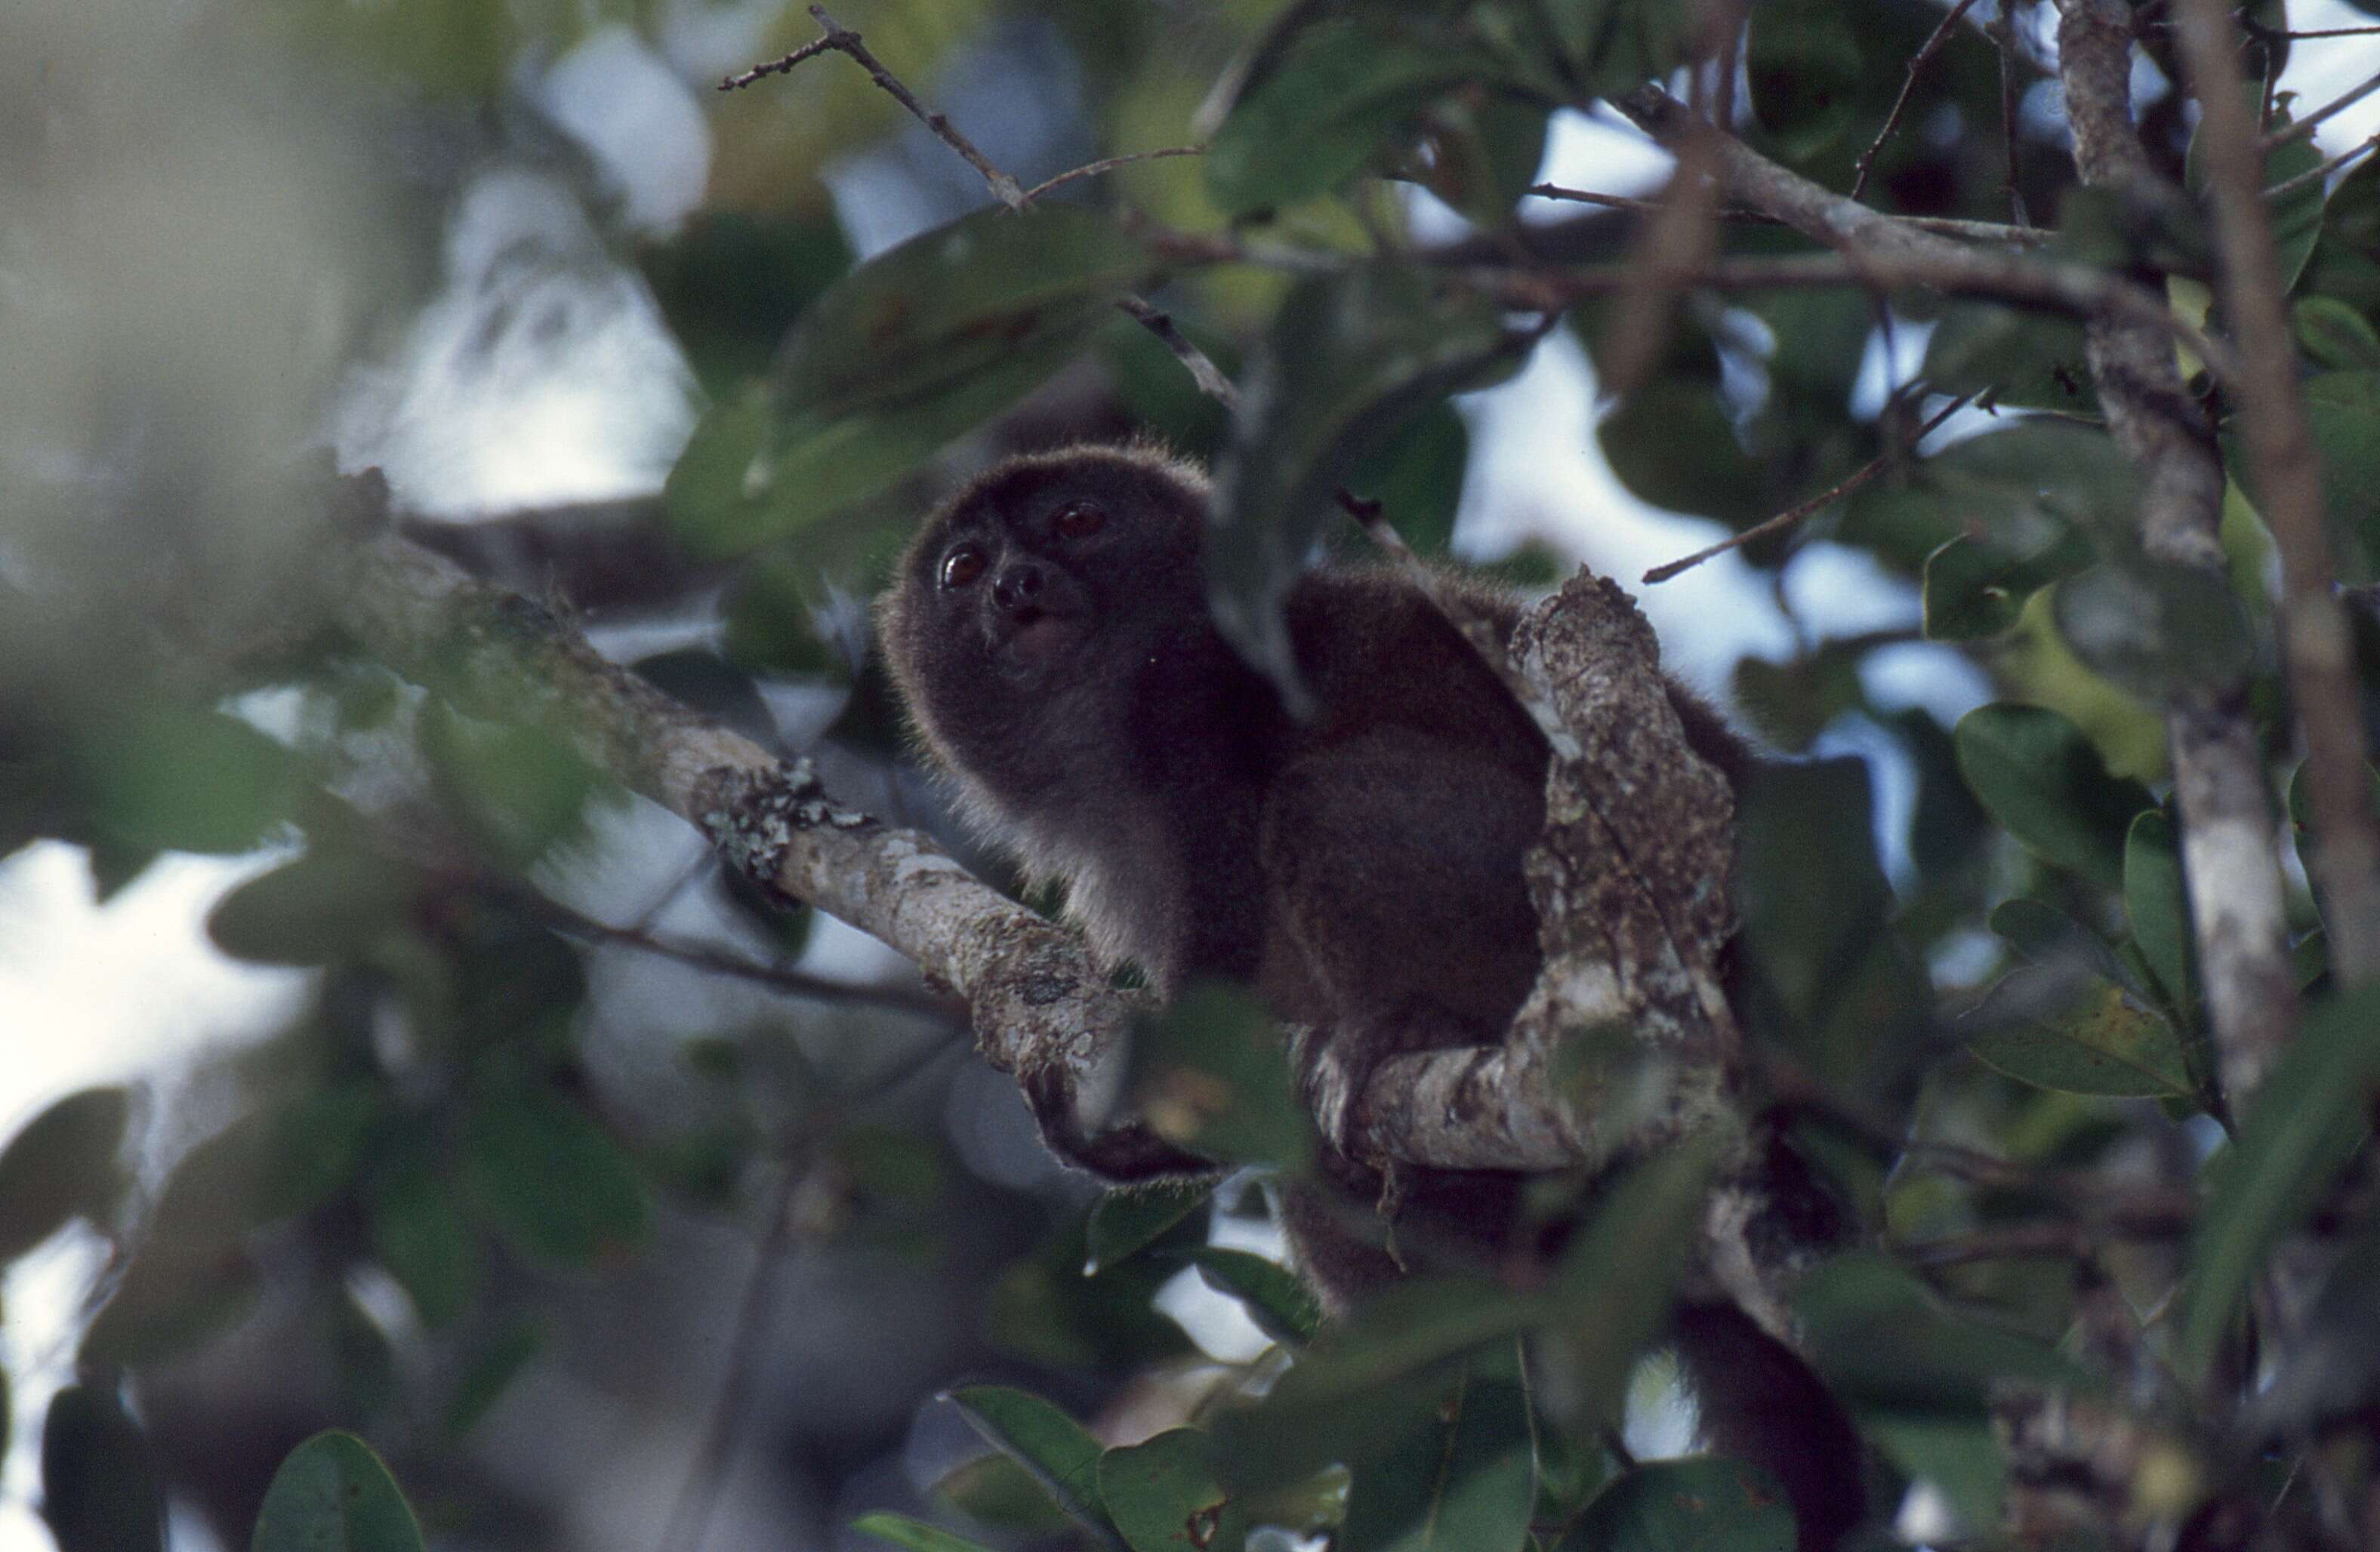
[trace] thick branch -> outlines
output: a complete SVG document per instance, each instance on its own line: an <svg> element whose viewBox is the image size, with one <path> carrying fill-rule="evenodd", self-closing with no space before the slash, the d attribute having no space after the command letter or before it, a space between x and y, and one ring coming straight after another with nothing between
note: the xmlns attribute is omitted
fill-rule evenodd
<svg viewBox="0 0 2380 1552"><path fill-rule="evenodd" d="M2298 390L2295 352L2284 283L2264 198L2264 161L2257 126L2245 100L2236 57L2239 39L2224 0L2179 0L2180 54L2204 115L2201 132L2215 212L2223 309L2242 345L2239 416L2261 509L2282 562L2281 647L2307 756L2309 790L2316 843L2312 870L2325 903L2334 972L2348 986L2380 975L2380 830L2370 809L2362 724L2349 624L2334 587L2319 459Z"/></svg>
<svg viewBox="0 0 2380 1552"><path fill-rule="evenodd" d="M2228 1099L2236 1108L2295 1025L2297 998L2289 960L2276 822L2243 680L2182 686L2167 708L2167 725L2194 940ZM2217 537L2226 479L2204 413L2184 389L2169 337L2135 321L2101 317L2088 324L2087 353L2111 433L2142 474L2142 540L2149 555L2223 578L2228 565ZM2120 0L2065 0L2058 51L2076 162L2082 182L2143 206L2179 197L2156 175L2130 116L2131 14Z"/></svg>

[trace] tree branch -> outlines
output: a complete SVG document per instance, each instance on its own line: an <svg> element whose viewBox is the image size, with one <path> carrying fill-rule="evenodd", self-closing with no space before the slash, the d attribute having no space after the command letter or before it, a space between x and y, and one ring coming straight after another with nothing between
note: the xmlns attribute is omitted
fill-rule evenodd
<svg viewBox="0 0 2380 1552"><path fill-rule="evenodd" d="M2267 1061L2294 1027L2297 1011L2276 823L2243 678L2222 684L2193 683L2178 690L2165 711L2193 939L2215 1036L2225 1092L2235 1109L2255 1085ZM2111 433L2143 476L2141 522L2143 547L2151 556L2223 578L2228 572L2218 537L2225 477L2204 411L2185 390L2168 337L2137 321L2100 318L2087 327L2086 350ZM2153 169L2130 112L2131 16L2120 0L2063 0L2058 55L2082 182L2145 206L2179 196Z"/></svg>
<svg viewBox="0 0 2380 1552"><path fill-rule="evenodd" d="M2370 809L2363 727L2348 622L2335 591L2319 459L2298 389L2295 352L2283 281L2265 201L2263 155L2256 126L2241 98L2237 34L2223 0L2178 0L2180 53L2204 115L2201 131L2215 215L2223 308L2242 345L2239 413L2259 505L2281 555L2283 585L2279 637L2308 762L2309 790L2316 843L2312 869L2325 903L2333 969L2343 985L2359 985L2380 973L2380 830ZM2247 1086L2277 1054L2277 1047L2240 1056Z"/></svg>

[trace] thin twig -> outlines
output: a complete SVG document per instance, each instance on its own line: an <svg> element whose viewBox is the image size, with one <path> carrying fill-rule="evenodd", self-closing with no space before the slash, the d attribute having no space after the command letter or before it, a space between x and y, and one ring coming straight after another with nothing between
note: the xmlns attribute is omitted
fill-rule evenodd
<svg viewBox="0 0 2380 1552"><path fill-rule="evenodd" d="M1876 158L1896 129L1923 67L1941 50L1953 29L1976 0L1958 0L1958 4L1948 13L1908 64L1905 79L1883 126L1872 142L1855 163L1854 176L1848 197L1855 200L1861 199Z"/></svg>
<svg viewBox="0 0 2380 1552"><path fill-rule="evenodd" d="M2306 186L2323 181L2332 173L2380 147L2380 132L2371 137L2305 172L2266 188L2263 194L2268 201L2277 200Z"/></svg>
<svg viewBox="0 0 2380 1552"><path fill-rule="evenodd" d="M2296 31L2267 29L2242 17L2242 25L2258 37L2291 41L2300 41L2354 36L2380 35L2380 26L2370 26Z"/></svg>
<svg viewBox="0 0 2380 1552"><path fill-rule="evenodd" d="M1973 399L1973 393L1959 396L1923 423L1913 434L1823 493L1694 554L1649 570L1642 578L1646 585L1661 583L1718 555L1791 527L1839 500L1859 490L1890 468L1935 430Z"/></svg>
<svg viewBox="0 0 2380 1552"><path fill-rule="evenodd" d="M2375 74L2306 116L2264 138L2261 149L2268 154L2281 147L2310 135L2319 125L2380 89L2380 74Z"/></svg>
<svg viewBox="0 0 2380 1552"><path fill-rule="evenodd" d="M1116 305L1163 343L1190 373L1201 391L1220 403L1226 410L1236 412L1240 400L1235 387L1212 360L1182 333L1170 315L1135 294L1120 300Z"/></svg>
<svg viewBox="0 0 2380 1552"><path fill-rule="evenodd" d="M1103 174L1131 164L1156 159L1203 154L1207 149L1203 144L1130 152L1100 160L1062 172L1024 191L1023 200L1029 203L1052 188L1077 179Z"/></svg>
<svg viewBox="0 0 2380 1552"><path fill-rule="evenodd" d="M2018 103L2015 71L2016 48L2012 24L2007 6L2002 5L1996 16L1983 26L1985 33L1994 42L1999 55L1999 94L2004 142L2004 188L2014 224L2022 226L2032 225L2018 184Z"/></svg>
<svg viewBox="0 0 2380 1552"><path fill-rule="evenodd" d="M750 84L769 75L787 72L804 61L829 50L844 53L868 71L874 82L971 165L980 175L994 196L1011 209L1023 209L1027 198L1017 181L996 166L942 115L929 110L863 45L860 34L842 26L819 4L807 7L825 35L779 60L722 79L718 90L730 91Z"/></svg>
<svg viewBox="0 0 2380 1552"><path fill-rule="evenodd" d="M1965 240L2027 247L2048 243L2058 234L2052 229L1953 218L1896 215L1885 217L1909 228ZM1640 213L1650 213L1661 208L1657 200L1572 188L1545 182L1532 187L1527 192L1538 197ZM1769 225L1789 224L1778 217L1745 206L1724 206L1714 212L1718 219L1736 224Z"/></svg>

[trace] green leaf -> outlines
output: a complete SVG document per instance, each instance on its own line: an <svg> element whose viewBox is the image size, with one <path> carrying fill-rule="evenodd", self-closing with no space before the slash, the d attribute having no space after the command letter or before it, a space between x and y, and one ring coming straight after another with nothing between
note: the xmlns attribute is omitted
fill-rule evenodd
<svg viewBox="0 0 2380 1552"><path fill-rule="evenodd" d="M2369 1108L2380 1081L2380 987L2367 986L2312 1007L2300 1031L2254 1095L2229 1152L2209 1167L2212 1187L2189 1253L2192 1274L2177 1352L2185 1376L2201 1380L2211 1372L2242 1297L2273 1245L2309 1217L2369 1134Z"/></svg>
<svg viewBox="0 0 2380 1552"><path fill-rule="evenodd" d="M1297 1347L1310 1341L1321 1326L1321 1309L1304 1283L1289 1269L1252 1253L1216 1247L1202 1247L1188 1255L1208 1286L1240 1301L1254 1322L1275 1341Z"/></svg>
<svg viewBox="0 0 2380 1552"><path fill-rule="evenodd" d="M2052 597L2053 617L2060 636L2083 665L2143 700L2158 704L2186 686L2237 680L2249 669L2254 648L2246 614L2225 575L2132 554L2064 578Z"/></svg>
<svg viewBox="0 0 2380 1552"><path fill-rule="evenodd" d="M950 1399L985 1440L1019 1463L1066 1513L1112 1543L1118 1534L1099 1490L1099 1467L1101 1447L1084 1428L1054 1405L1027 1392L996 1386L975 1386L951 1392Z"/></svg>
<svg viewBox="0 0 2380 1552"><path fill-rule="evenodd" d="M1764 474L1744 448L1732 419L1716 394L1716 382L1666 370L1642 382L1597 423L1597 436L1614 474L1637 498L1669 511L1712 517L1739 529L1765 518L1773 512Z"/></svg>
<svg viewBox="0 0 2380 1552"><path fill-rule="evenodd" d="M2323 490L2333 524L2358 540L2367 565L2380 570L2380 370L2325 373L2304 380L2301 386L2308 421L2323 467Z"/></svg>
<svg viewBox="0 0 2380 1552"><path fill-rule="evenodd" d="M1348 489L1360 497L1380 502L1383 517L1418 554L1446 555L1455 524L1468 463L1469 435L1465 422L1451 405L1443 404L1425 412L1410 428L1351 471Z"/></svg>
<svg viewBox="0 0 2380 1552"><path fill-rule="evenodd" d="M1207 1206L1219 1182L1212 1178L1165 1181L1110 1189L1094 1207L1087 1226L1086 1275L1094 1275L1136 1254Z"/></svg>
<svg viewBox="0 0 2380 1552"><path fill-rule="evenodd" d="M77 1385L59 1390L48 1408L41 1437L42 1510L61 1552L165 1552L164 1508L147 1440L111 1388Z"/></svg>
<svg viewBox="0 0 2380 1552"><path fill-rule="evenodd" d="M129 1091L118 1086L81 1090L52 1104L13 1136L0 1154L0 1265L24 1255L76 1216L103 1219L112 1208L124 1182L118 1158L129 1112Z"/></svg>
<svg viewBox="0 0 2380 1552"><path fill-rule="evenodd" d="M448 1441L461 1440L492 1409L513 1382L543 1348L547 1334L536 1322L523 1322L505 1328L481 1345L457 1380L441 1419L441 1431Z"/></svg>
<svg viewBox="0 0 2380 1552"><path fill-rule="evenodd" d="M351 1434L334 1430L318 1434L295 1449L275 1473L260 1510L250 1552L420 1552L424 1543L413 1514L395 1481L368 1445Z"/></svg>
<svg viewBox="0 0 2380 1552"><path fill-rule="evenodd" d="M1544 10L1559 42L1591 95L1616 96L1666 73L1684 60L1697 20L1689 8L1641 0L1545 0Z"/></svg>
<svg viewBox="0 0 2380 1552"><path fill-rule="evenodd" d="M2056 1384L2079 1384L2082 1375L2052 1347L2001 1326L1984 1323L1946 1307L1912 1274L1877 1253L1857 1252L1837 1257L1807 1274L1795 1290L1795 1304L1815 1365L1838 1393L1855 1407L1937 1417L1957 1416L1981 1422L1987 1416L1987 1394L1996 1381L2031 1378Z"/></svg>
<svg viewBox="0 0 2380 1552"><path fill-rule="evenodd" d="M557 732L543 726L488 721L462 714L442 701L433 702L419 721L424 751L431 764L436 788L452 814L475 843L502 866L522 867L584 832L586 812L591 800L613 790L609 778Z"/></svg>
<svg viewBox="0 0 2380 1552"><path fill-rule="evenodd" d="M839 224L828 212L808 215L761 215L744 211L698 211L673 239L641 248L637 259L669 326L709 394L726 396L745 376L764 372L786 331L826 286L849 270L853 257Z"/></svg>
<svg viewBox="0 0 2380 1552"><path fill-rule="evenodd" d="M255 1304L261 1291L261 1278L244 1254L216 1244L196 1245L169 1237L154 1237L139 1250L83 1336L78 1355L82 1364L138 1368L185 1352L238 1320Z"/></svg>
<svg viewBox="0 0 2380 1552"><path fill-rule="evenodd" d="M397 859L341 851L310 851L305 856L248 881L225 896L207 915L207 932L217 947L231 956L256 963L295 965L324 965L353 956L406 920L418 884L413 867Z"/></svg>
<svg viewBox="0 0 2380 1552"><path fill-rule="evenodd" d="M1353 1552L1382 1547L1396 1552L1469 1552L1473 1548L1524 1547L1536 1497L1528 1398L1514 1363L1488 1354L1469 1364L1440 1404L1389 1454L1358 1464L1352 1482L1344 1524L1334 1545Z"/></svg>
<svg viewBox="0 0 2380 1552"><path fill-rule="evenodd" d="M1143 1024L1133 1043L1131 1088L1137 1109L1166 1139L1206 1158L1241 1163L1266 1163L1294 1173L1315 1158L1316 1142L1311 1119L1294 1097L1272 1019L1245 990L1222 982L1195 982L1154 1019Z"/></svg>
<svg viewBox="0 0 2380 1552"><path fill-rule="evenodd" d="M1342 521L1334 496L1367 457L1385 449L1412 421L1456 390L1475 386L1519 358L1523 340L1506 332L1500 310L1475 293L1449 285L1409 266L1381 264L1300 283L1284 300L1247 376L1248 404L1216 476L1217 528L1210 540L1207 564L1218 623L1250 659L1284 684L1293 678L1280 604L1328 524Z"/></svg>
<svg viewBox="0 0 2380 1552"><path fill-rule="evenodd" d="M1923 373L1927 382L1944 393L1989 394L1992 404L2095 415L2099 404L2087 358L2084 330L2080 321L1994 303L1962 302L1949 307L1928 338Z"/></svg>
<svg viewBox="0 0 2380 1552"><path fill-rule="evenodd" d="M468 1310L478 1291L481 1268L479 1241L451 1194L443 1173L428 1159L412 1160L384 1174L372 1196L370 1223L373 1250L384 1267L405 1290L425 1327L437 1330L452 1324Z"/></svg>
<svg viewBox="0 0 2380 1552"><path fill-rule="evenodd" d="M2277 200L2267 199L2264 204L2277 252L2283 290L2293 286L2321 235L2325 196L2325 179L2314 178ZM2311 137L2301 137L2266 153L2262 187L2268 189L2312 171L2323 164L2325 154ZM2193 134L2185 157L2185 186L2201 209L2210 208L2203 151L2204 122ZM2248 82L2245 88L2251 98L2252 115L2261 116L2265 105L2261 83ZM2264 126L2270 132L2286 129L2292 121L2285 104Z"/></svg>
<svg viewBox="0 0 2380 1552"><path fill-rule="evenodd" d="M987 208L910 239L868 261L818 296L789 336L776 370L772 418L752 396L726 401L698 431L665 495L673 524L683 537L710 553L732 552L776 539L886 487L947 442L1030 391L1087 345L1121 298L1157 273L1152 256L1110 215L1077 206L1049 202L1022 211Z"/></svg>
<svg viewBox="0 0 2380 1552"><path fill-rule="evenodd" d="M2124 897L2132 936L2162 989L2176 1007L2194 1006L2197 997L2192 972L2194 952L2176 831L2171 818L2162 810L2139 814L2128 833L2124 862Z"/></svg>
<svg viewBox="0 0 2380 1552"><path fill-rule="evenodd" d="M1852 123L1867 75L1859 40L1845 8L1830 0L1767 0L1752 8L1745 66L1755 114L1786 161L1803 162L1840 140Z"/></svg>
<svg viewBox="0 0 2380 1552"><path fill-rule="evenodd" d="M473 1205L516 1250L530 1259L561 1267L584 1269L624 1259L641 1248L649 1230L648 1194L632 1162L608 1132L582 1111L544 1090L524 1089L484 1097L468 1115L462 1130L462 1176Z"/></svg>
<svg viewBox="0 0 2380 1552"><path fill-rule="evenodd" d="M1484 227L1494 229L1508 224L1517 204L1534 184L1543 158L1548 111L1544 103L1492 95L1475 101L1461 95L1439 102L1427 115L1429 164L1422 177L1425 184L1438 197Z"/></svg>
<svg viewBox="0 0 2380 1552"><path fill-rule="evenodd" d="M1952 641L1979 640L2000 635L2015 626L2027 600L2037 590L2095 563L2098 555L2088 537L2076 528L2065 528L2034 552L2018 553L1993 541L1966 535L1956 537L1926 557L1923 576L1923 629L1928 639Z"/></svg>
<svg viewBox="0 0 2380 1552"><path fill-rule="evenodd" d="M1991 1026L1967 1037L1966 1049L1980 1060L2022 1083L2058 1092L2124 1097L2190 1097L2199 1089L2183 1039L2159 1012L2136 1001L2119 987L2095 978L2070 988L2071 976L2051 966L2021 968L1997 984L1970 1019ZM2056 1004L2050 1012L2036 1011L2044 1001Z"/></svg>
<svg viewBox="0 0 2380 1552"><path fill-rule="evenodd" d="M1203 163L1208 191L1226 214L1236 216L1330 192L1361 171L1394 131L1435 98L1465 79L1498 73L1493 59L1392 16L1368 14L1306 27L1294 40L1275 68L1240 100L1213 137Z"/></svg>
<svg viewBox="0 0 2380 1552"><path fill-rule="evenodd" d="M200 1243L223 1243L272 1222L310 1212L337 1194L352 1177L371 1127L380 1116L383 1096L374 1081L356 1078L296 1097L252 1113L193 1147L176 1167L160 1191L154 1217L160 1233Z"/></svg>
<svg viewBox="0 0 2380 1552"><path fill-rule="evenodd" d="M1548 1361L1566 1366L1584 1417L1617 1425L1630 1373L1642 1351L1667 1320L1678 1285L1691 1261L1720 1146L1710 1136L1682 1141L1631 1170L1603 1195L1592 1219L1564 1251L1549 1287L1560 1345L1549 1346Z"/></svg>
<svg viewBox="0 0 2380 1552"><path fill-rule="evenodd" d="M1628 1471L1595 1497L1583 1517L1559 1545L1558 1552L1791 1552L1797 1541L1793 1513L1772 1480L1748 1465L1724 1459L1690 1459L1652 1462Z"/></svg>
<svg viewBox="0 0 2380 1552"><path fill-rule="evenodd" d="M1210 1437L1199 1429L1181 1427L1162 1431L1139 1445L1111 1449L1100 1455L1096 1469L1099 1494L1126 1543L1136 1552L1181 1552L1196 1548L1231 1549L1240 1546L1246 1534L1245 1515L1234 1497L1220 1485L1216 1473L1216 1452Z"/></svg>
<svg viewBox="0 0 2380 1552"><path fill-rule="evenodd" d="M881 1510L868 1513L852 1522L851 1529L906 1549L910 1552L991 1552L981 1545L907 1516Z"/></svg>
<svg viewBox="0 0 2380 1552"><path fill-rule="evenodd" d="M300 781L290 751L245 722L229 715L156 703L131 708L87 735L78 749L90 812L107 838L132 852L171 850L208 854L233 854L251 850L270 838L292 812Z"/></svg>
<svg viewBox="0 0 2380 1552"><path fill-rule="evenodd" d="M2301 349L2317 364L2333 370L2365 371L2380 370L2380 332L2361 313L2344 302L2328 296L2314 295L2297 298L2292 307L2292 327Z"/></svg>
<svg viewBox="0 0 2380 1552"><path fill-rule="evenodd" d="M2012 835L2046 860L2112 889L2121 889L2124 841L2134 816L2154 805L2148 792L2136 782L2111 777L2095 747L2071 721L2046 708L2001 703L1979 707L1960 721L1953 734L1960 770L1979 800Z"/></svg>

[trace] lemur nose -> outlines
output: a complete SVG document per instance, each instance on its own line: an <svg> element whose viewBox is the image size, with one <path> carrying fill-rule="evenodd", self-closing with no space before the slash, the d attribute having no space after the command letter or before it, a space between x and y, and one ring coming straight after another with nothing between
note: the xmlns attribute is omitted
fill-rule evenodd
<svg viewBox="0 0 2380 1552"><path fill-rule="evenodd" d="M1043 590L1044 579L1042 568L1033 562L1019 562L1004 569L992 582L992 594L995 604L1007 612L1015 613L1036 606Z"/></svg>

